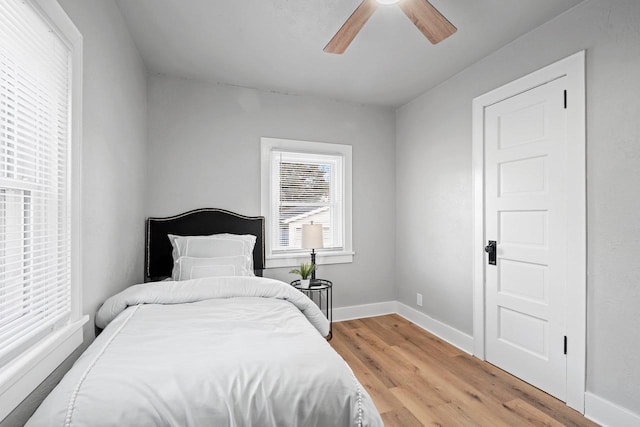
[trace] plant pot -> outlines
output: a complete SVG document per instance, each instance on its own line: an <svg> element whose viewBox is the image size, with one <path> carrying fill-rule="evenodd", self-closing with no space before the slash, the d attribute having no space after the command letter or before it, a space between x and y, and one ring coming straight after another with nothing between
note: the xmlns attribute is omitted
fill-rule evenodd
<svg viewBox="0 0 640 427"><path fill-rule="evenodd" d="M310 279L301 279L300 282L300 288L305 289L309 289L310 287Z"/></svg>

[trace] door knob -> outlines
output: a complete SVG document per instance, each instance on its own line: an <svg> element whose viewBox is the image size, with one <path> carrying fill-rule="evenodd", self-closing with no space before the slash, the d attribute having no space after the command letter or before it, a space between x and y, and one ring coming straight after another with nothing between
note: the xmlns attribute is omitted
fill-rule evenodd
<svg viewBox="0 0 640 427"><path fill-rule="evenodd" d="M497 241L493 241L489 240L487 245L484 249L488 254L488 264L491 265L496 265L497 251Z"/></svg>

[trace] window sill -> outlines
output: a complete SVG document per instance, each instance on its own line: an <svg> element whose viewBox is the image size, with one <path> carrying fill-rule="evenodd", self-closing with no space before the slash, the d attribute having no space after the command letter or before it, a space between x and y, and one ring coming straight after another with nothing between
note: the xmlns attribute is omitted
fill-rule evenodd
<svg viewBox="0 0 640 427"><path fill-rule="evenodd" d="M293 253L287 254L271 255L266 258L266 263L265 268L269 269L272 268L296 267L305 262L310 263L310 252L304 252L302 253ZM354 252L348 251L344 251L340 252L322 252L316 254L316 265L324 265L348 263L353 262Z"/></svg>
<svg viewBox="0 0 640 427"><path fill-rule="evenodd" d="M83 343L83 325L89 320L89 316L85 315L78 320L54 332L32 347L0 370L0 421L4 418L15 408L53 372L72 352Z"/></svg>

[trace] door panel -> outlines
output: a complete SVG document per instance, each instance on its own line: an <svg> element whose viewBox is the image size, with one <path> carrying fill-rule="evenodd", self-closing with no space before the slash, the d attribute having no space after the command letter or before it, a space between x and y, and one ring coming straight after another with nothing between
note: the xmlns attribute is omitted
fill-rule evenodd
<svg viewBox="0 0 640 427"><path fill-rule="evenodd" d="M548 239L548 211L525 210L517 211L502 211L498 213L499 233L499 241L503 244L514 244L523 246L546 247Z"/></svg>
<svg viewBox="0 0 640 427"><path fill-rule="evenodd" d="M548 304L548 284L546 270L546 266L529 262L522 262L514 260L503 259L499 266L498 294L511 295L522 299L526 299L543 304Z"/></svg>
<svg viewBox="0 0 640 427"><path fill-rule="evenodd" d="M498 172L499 176L499 196L539 193L543 193L547 191L547 156L539 156L530 158L504 162L500 163Z"/></svg>
<svg viewBox="0 0 640 427"><path fill-rule="evenodd" d="M525 315L518 311L500 307L498 312L499 332L499 339L504 342L513 346L518 347L533 354L543 359L547 357L547 345L548 341L547 336L547 322L529 315Z"/></svg>
<svg viewBox="0 0 640 427"><path fill-rule="evenodd" d="M498 148L503 149L525 144L545 138L545 107L543 103L540 104L526 105L520 108L504 114L499 119L498 124Z"/></svg>
<svg viewBox="0 0 640 427"><path fill-rule="evenodd" d="M485 318L486 360L561 399L566 399L566 358L563 351L565 328L566 259L567 248L564 164L566 160L566 111L563 105L564 77L502 101L485 109L485 233L487 240L497 240L497 265L486 265L486 297Z"/></svg>

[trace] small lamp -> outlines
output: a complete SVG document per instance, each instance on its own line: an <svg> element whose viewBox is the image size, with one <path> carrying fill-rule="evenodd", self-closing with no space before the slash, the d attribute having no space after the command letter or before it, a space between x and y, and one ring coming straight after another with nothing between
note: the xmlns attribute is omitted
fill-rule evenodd
<svg viewBox="0 0 640 427"><path fill-rule="evenodd" d="M314 267L316 263L315 256L316 256L315 249L319 249L323 248L323 241L322 224L315 224L314 225L312 221L310 224L302 224L302 248L307 249L312 249L311 256L311 262ZM312 283L316 278L315 268L312 273L311 279Z"/></svg>

